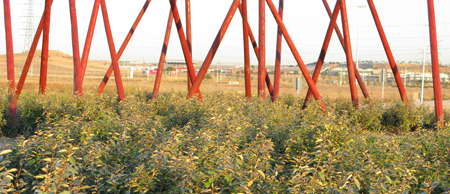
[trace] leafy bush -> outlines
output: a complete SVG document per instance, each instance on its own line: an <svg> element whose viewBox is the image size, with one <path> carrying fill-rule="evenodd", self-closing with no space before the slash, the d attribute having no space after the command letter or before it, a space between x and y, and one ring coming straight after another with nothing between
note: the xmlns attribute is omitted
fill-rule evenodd
<svg viewBox="0 0 450 194"><path fill-rule="evenodd" d="M302 102L290 96L283 96L275 103L254 98L250 102L240 94L218 93L203 93L203 102L185 99L185 93L160 93L157 99L149 100L151 93L139 92L129 94L124 102L117 102L115 95L98 97L88 94L81 98L72 98L69 94L63 95L49 94L45 97L23 96L18 104L20 115L18 119L21 126L28 126L27 133L34 133L29 137L20 137L15 149L0 151L0 192L37 193L206 193L340 193L344 192L377 193L416 193L420 192L441 193L450 191L449 124L438 130L425 130L420 128L433 119L426 110L399 104L375 102L362 104L360 111L355 110L349 101L326 101L327 113L321 107L321 102L311 102L308 108L302 111ZM414 125L420 126L417 131L406 133Z"/></svg>

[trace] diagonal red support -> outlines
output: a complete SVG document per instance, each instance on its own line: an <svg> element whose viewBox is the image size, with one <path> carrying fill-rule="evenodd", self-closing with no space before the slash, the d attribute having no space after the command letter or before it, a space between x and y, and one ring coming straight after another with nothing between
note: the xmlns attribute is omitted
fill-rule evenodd
<svg viewBox="0 0 450 194"><path fill-rule="evenodd" d="M279 94L281 67L281 59L282 39L282 33L280 29L278 28L277 38L276 55L275 69L274 76L274 89L272 101L273 99L274 103L277 99L278 101ZM278 13L280 16L281 21L283 18L283 14L284 0L280 0L279 3L279 11Z"/></svg>
<svg viewBox="0 0 450 194"><path fill-rule="evenodd" d="M144 5L135 21L130 30L127 36L121 46L117 54L119 60L125 50L139 23L147 9L151 1L152 0L147 0ZM98 94L101 94L103 91L109 79L113 72L113 65L111 64L100 85L98 90Z"/></svg>
<svg viewBox="0 0 450 194"><path fill-rule="evenodd" d="M52 1L50 0L46 0L45 7L44 15L43 32L43 36L42 49L41 58L40 79L39 85L40 87L40 92L41 94L45 94L47 78L48 59L49 43L50 22L51 12L51 5Z"/></svg>
<svg viewBox="0 0 450 194"><path fill-rule="evenodd" d="M173 14L171 10L169 16L169 17L166 29L166 32L162 49L159 62L158 67L157 73L153 90L152 99L155 99L157 95L159 92L160 84L162 76L165 60L171 33L173 18Z"/></svg>
<svg viewBox="0 0 450 194"><path fill-rule="evenodd" d="M358 82L361 90L362 90L364 97L370 101L371 101L370 96L366 87L362 79L358 70L358 69L355 68L355 75ZM335 26L335 30L337 34L343 48L345 53L345 45L344 38L338 26L336 24ZM323 0L323 2L328 13L331 19L332 14L329 6L327 2L327 0Z"/></svg>
<svg viewBox="0 0 450 194"><path fill-rule="evenodd" d="M337 20L340 9L340 5L339 0L338 0L335 6L333 13L331 17L330 23L328 27L325 39L319 57L318 61L316 64L315 70L312 78L315 84L317 84L322 66L323 66L324 61L330 42L333 32L334 29L336 25L336 20ZM307 103L311 100L312 96L312 93L310 89L309 89L306 96L305 101L304 99L303 109L307 107Z"/></svg>
<svg viewBox="0 0 450 194"><path fill-rule="evenodd" d="M189 77L192 82L196 79L195 70L193 66L192 60L192 56L189 50L187 42L185 35L180 18L180 17L176 3L176 0L170 0L171 8L171 10L173 14L175 23L177 27L179 37L183 51L183 52L187 66ZM202 99L200 92L200 91L197 92L199 99ZM190 92L193 89L191 88Z"/></svg>
<svg viewBox="0 0 450 194"><path fill-rule="evenodd" d="M311 77L302 59L299 54L297 49L290 36L285 26L277 12L276 8L271 0L266 0L267 3L285 39L301 70L308 84L311 89L314 96L316 100L321 100L321 97L316 87L314 82ZM321 106L325 109L324 105Z"/></svg>
<svg viewBox="0 0 450 194"><path fill-rule="evenodd" d="M70 12L71 19L72 33L73 58L74 64L74 94L83 95L82 84L82 68L80 62L80 52L79 48L78 29L77 18L76 13L76 9L75 0L69 0Z"/></svg>
<svg viewBox="0 0 450 194"><path fill-rule="evenodd" d="M190 91L189 92L189 98L191 98L195 95L199 94L200 90L199 88L207 72L214 57L223 38L232 19L240 3L240 1L238 0L234 0L232 5L214 41L212 47L211 47L207 56L196 78ZM173 0L171 0L172 3Z"/></svg>
<svg viewBox="0 0 450 194"><path fill-rule="evenodd" d="M81 62L82 72L82 83L83 81L85 76L87 64L89 56L90 50L92 43L95 28L98 15L99 8L101 0L95 0L93 9L87 34L84 46Z"/></svg>
<svg viewBox="0 0 450 194"><path fill-rule="evenodd" d="M444 124L443 101L442 103L441 82L439 68L439 59L438 46L437 37L436 22L435 15L434 0L428 0L428 10L429 24L430 42L430 46L432 62L433 89L434 91L435 110L436 120L439 123L438 128L442 128Z"/></svg>
<svg viewBox="0 0 450 194"><path fill-rule="evenodd" d="M341 15L342 19L344 36L345 48L347 63L348 67L349 81L351 93L352 101L355 107L359 107L357 88L356 84L355 75L355 65L354 63L352 54L350 37L348 21L347 15L346 4L345 0L340 0L341 8Z"/></svg>
<svg viewBox="0 0 450 194"><path fill-rule="evenodd" d="M405 103L409 104L409 102L404 85L403 84L400 73L398 69L394 58L388 42L383 28L376 9L374 4L372 0L367 0L374 19L376 25L381 39L388 59L390 65L396 81L397 85L401 98Z"/></svg>
<svg viewBox="0 0 450 194"><path fill-rule="evenodd" d="M44 14L43 12L39 25L37 29L29 52L21 75L18 83L16 93L17 97L19 97L23 88L29 69L31 65L31 63L35 54L36 49L41 35L43 30ZM50 0L50 4L52 4L54 0Z"/></svg>
<svg viewBox="0 0 450 194"><path fill-rule="evenodd" d="M105 29L107 36L110 53L115 77L117 90L118 92L119 100L122 101L126 98L125 97L122 80L120 72L118 60L119 60L117 55L112 34L111 29L110 23L105 0L102 0L101 3L102 12L104 23Z"/></svg>

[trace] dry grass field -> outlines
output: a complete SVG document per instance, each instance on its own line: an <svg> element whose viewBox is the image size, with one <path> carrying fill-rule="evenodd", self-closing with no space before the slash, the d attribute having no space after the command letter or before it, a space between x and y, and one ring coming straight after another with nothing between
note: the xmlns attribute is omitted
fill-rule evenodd
<svg viewBox="0 0 450 194"><path fill-rule="evenodd" d="M57 51L50 51L49 56L48 79L48 91L63 92L69 92L73 86L73 61L70 55ZM214 92L218 91L235 92L244 92L244 79L242 75L238 77L235 75L221 75L221 78L217 84L216 75L211 74L212 78L204 81L201 87L201 92ZM109 61L89 61L87 66L85 82L83 86L85 91L95 92L101 81L107 69ZM129 73L129 69L121 69L125 90L153 90L154 85L155 75L150 75L148 78L139 71L135 71L135 78L128 78ZM321 95L327 98L340 98L338 97L350 98L350 90L348 85L343 85L327 83L326 80L339 80L339 78L327 76L324 81L322 76L317 86ZM186 74L178 74L177 76L173 75L164 75L161 84L161 92L166 91L187 91ZM40 51L38 50L33 60L33 76L28 76L24 88L26 90L37 90L39 83L39 76ZM293 80L301 75L282 75L281 82L280 94L289 94L296 95L297 93L293 87ZM2 86L6 86L7 82L6 75L6 59L5 55L0 55L0 73L0 84ZM27 58L24 53L15 54L16 74L16 83L23 68L23 61ZM393 99L400 99L397 87L386 86L384 98ZM370 95L374 98L381 98L382 94L382 89L380 85L367 85ZM408 64L398 64L400 69L407 68L412 71L420 71L420 66ZM413 94L420 92L420 87L407 87L406 91L410 99L413 99ZM112 76L104 92L115 92L114 76ZM425 89L424 96L425 100L433 100L433 89L430 87ZM252 81L253 93L256 93L257 79L257 75L252 75ZM443 89L442 93L445 100L450 98L450 89ZM307 91L307 87L304 87L300 92L301 99L304 97ZM375 64L376 68L389 68L388 64ZM450 72L450 67L443 67L440 72ZM363 94L359 92L360 99L364 99ZM230 82L239 82L239 84L227 84ZM274 75L271 75L272 80Z"/></svg>

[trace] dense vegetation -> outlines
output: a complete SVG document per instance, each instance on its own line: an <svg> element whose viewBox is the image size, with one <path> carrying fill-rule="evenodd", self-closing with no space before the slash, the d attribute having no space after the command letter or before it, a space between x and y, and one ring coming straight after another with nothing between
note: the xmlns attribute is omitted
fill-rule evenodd
<svg viewBox="0 0 450 194"><path fill-rule="evenodd" d="M0 124L3 135L22 135L15 148L0 152L0 192L43 193L254 193L338 193L342 192L381 193L441 193L450 191L450 132L448 123L444 128L436 129L433 114L426 109L393 102L383 103L363 104L360 111L356 111L347 99L325 101L329 110L325 113L316 101L307 109L302 111L300 99L285 95L276 103L254 99L251 103L240 94L220 93L204 94L203 102L185 99L185 93L162 93L157 100L150 100L151 92L134 92L127 96L127 101L118 103L114 95L98 97L89 94L82 98L74 98L68 94L51 94L44 96L24 93L18 103L17 123L12 124L7 113L7 95L1 96Z"/></svg>

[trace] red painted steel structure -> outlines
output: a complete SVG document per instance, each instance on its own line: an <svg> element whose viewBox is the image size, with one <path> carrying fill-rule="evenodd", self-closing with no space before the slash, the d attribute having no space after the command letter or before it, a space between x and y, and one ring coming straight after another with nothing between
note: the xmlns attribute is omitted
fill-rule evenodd
<svg viewBox="0 0 450 194"><path fill-rule="evenodd" d="M245 85L246 97L251 100L251 79L250 75L251 71L250 66L249 45L249 30L247 26L248 25L247 6L247 0L242 0L241 7L242 5L242 9L240 8L243 21L243 32L244 52L244 59L245 79Z"/></svg>
<svg viewBox="0 0 450 194"><path fill-rule="evenodd" d="M186 0L186 35L184 32L176 4L176 0L169 0L171 7L166 33L160 59L158 75L155 81L154 96L158 93L164 61L170 36L171 25L174 19L188 68L188 83L192 83L192 87L188 86L189 90L189 97L196 95L201 99L199 87L224 36L237 8L240 10L243 22L245 77L246 97L251 98L249 43L249 37L258 60L258 96L264 98L265 82L274 101L278 98L279 88L281 52L281 38L284 37L298 64L310 88L305 103L312 95L319 101L321 97L315 86L326 54L333 31L335 30L345 51L347 59L352 100L357 107L358 99L356 88L356 78L359 83L365 97L369 98L368 92L353 62L345 0L338 0L334 12L332 13L326 0L322 0L331 19L313 77L310 76L282 20L284 0L280 0L279 12L274 6L272 0L259 0L259 48L248 23L247 9L247 0L234 0L232 5L203 64L198 76L196 76L192 63L192 40L190 0ZM110 76L114 71L119 98L123 101L125 97L118 62L151 1L147 0L118 52L116 52L110 26L105 0L95 0L84 48L81 58L79 49L77 15L75 5L75 0L69 0L72 31L72 39L74 70L74 93L82 95L82 86L99 9L101 8L111 56L112 63L105 76L99 88L99 94L102 92ZM9 0L4 0L5 28L7 52L7 68L9 84L16 97L20 95L41 35L43 34L40 80L39 87L41 94L45 94L46 88L51 10L52 0L45 0L45 10L37 30L20 78L15 91L14 68L10 8ZM276 64L273 87L265 67L265 2L268 5L278 25ZM434 1L428 0L431 51L433 67L433 79L437 122L441 120L443 115L441 89L439 72ZM398 70L374 4L372 0L367 0L387 56L394 74L401 97L404 102L408 103L408 99ZM343 37L336 23L339 11L341 11L341 17L343 25ZM12 99L11 107L15 109L15 98Z"/></svg>
<svg viewBox="0 0 450 194"><path fill-rule="evenodd" d="M75 0L69 0L70 11L72 30L72 40L73 52L74 72L74 94L83 95L82 82L82 68L80 62L80 52L79 48L78 29L77 18L76 13L76 9Z"/></svg>
<svg viewBox="0 0 450 194"><path fill-rule="evenodd" d="M240 0L234 0L232 5L221 27L205 60L194 82L193 83L192 87L189 91L188 97L191 98L200 93L200 89L199 88L205 76L214 57L223 38L232 19L236 10L240 4ZM174 0L171 0L171 4L172 2Z"/></svg>
<svg viewBox="0 0 450 194"><path fill-rule="evenodd" d="M196 79L195 70L193 66L191 53L189 50L188 45L182 25L180 18L180 17L176 3L176 0L170 0L171 8L171 10L173 14L178 33L182 48L185 59L187 66L189 76L188 76L190 80L194 83L194 80ZM202 99L199 89L196 93L197 97L201 100ZM193 85L189 91L190 91L194 88L194 84Z"/></svg>
<svg viewBox="0 0 450 194"><path fill-rule="evenodd" d="M265 38L265 0L259 0L259 46L258 67L258 96L264 99L265 99L265 85L264 87L265 81L265 76L268 74L264 71L265 67L266 59Z"/></svg>
<svg viewBox="0 0 450 194"><path fill-rule="evenodd" d="M41 94L45 94L46 85L47 77L48 60L49 42L50 22L51 12L51 8L52 0L46 0L45 7L44 15L43 30L43 39L42 46L41 61L40 76L40 80L39 84L40 88L40 92Z"/></svg>
<svg viewBox="0 0 450 194"><path fill-rule="evenodd" d="M11 106L9 110L13 121L15 121L16 111L16 104L15 87L14 66L14 58L13 43L11 17L10 5L10 1L8 0L4 0L3 3L4 9L5 31L6 39L7 61L7 77L9 84L9 90L12 95L13 95L11 100L10 101L10 106Z"/></svg>
<svg viewBox="0 0 450 194"><path fill-rule="evenodd" d="M167 51L170 38L171 31L172 27L173 19L173 13L174 12L170 11L169 15L168 24L167 22L166 32L162 49L157 72L155 81L152 95L152 99L156 98L156 97L159 92L160 84L162 77L163 70Z"/></svg>
<svg viewBox="0 0 450 194"><path fill-rule="evenodd" d="M189 51L191 54L191 61L192 59L192 35L191 28L192 30L191 23L191 13L190 4L190 0L186 0L185 2L186 22L186 37L189 50ZM189 74L187 74L188 91L192 86L192 81L189 76L191 75Z"/></svg>
<svg viewBox="0 0 450 194"><path fill-rule="evenodd" d="M121 46L118 53L117 54L118 60L121 57L127 46L139 23L147 9L151 1L152 0L147 0L145 3L138 16L131 28L127 36ZM111 64L100 85L98 91L99 96L103 91L109 79L112 74L113 70L113 64ZM94 6L94 11L95 9L95 4Z"/></svg>
<svg viewBox="0 0 450 194"><path fill-rule="evenodd" d="M84 47L81 61L82 73L82 83L83 81L85 76L88 59L92 42L97 19L101 0L95 0L91 18Z"/></svg>
<svg viewBox="0 0 450 194"><path fill-rule="evenodd" d="M281 72L281 59L282 39L282 33L280 29L278 27L277 36L276 56L275 68L274 75L274 89L273 96L272 100L275 101L278 99L279 93L280 78ZM280 19L283 19L283 14L284 0L280 0L279 3L279 11Z"/></svg>
<svg viewBox="0 0 450 194"><path fill-rule="evenodd" d="M114 73L119 99L122 102L125 98L124 90L118 62L119 58L117 55L114 42L112 35L110 23L105 0L101 0L101 6L104 23L106 33L110 52Z"/></svg>
<svg viewBox="0 0 450 194"><path fill-rule="evenodd" d="M409 102L408 98L406 94L406 91L401 78L400 73L395 62L393 55L388 42L383 28L376 9L374 4L372 0L367 0L374 19L374 21L376 25L381 39L390 65L396 81L397 85L401 98L405 103L409 104Z"/></svg>
<svg viewBox="0 0 450 194"><path fill-rule="evenodd" d="M444 118L442 97L441 90L441 84L439 68L438 49L437 37L436 24L434 4L434 0L428 0L429 25L430 41L430 46L432 62L432 71L434 91L435 110L436 120L439 124L440 123L438 127L442 127L444 123Z"/></svg>
<svg viewBox="0 0 450 194"><path fill-rule="evenodd" d="M292 40L283 22L282 22L280 17L272 1L270 0L266 0L267 3L280 29L287 43L303 74L306 80L306 81L311 89L314 96L316 100L321 100L321 97L316 87L314 82L311 77L302 59L299 54L297 49ZM324 104L322 108L325 108Z"/></svg>
<svg viewBox="0 0 450 194"><path fill-rule="evenodd" d="M350 35L349 30L347 15L346 4L345 0L340 0L341 8L341 17L342 19L344 36L345 46L346 55L348 68L349 81L350 85L351 95L354 106L358 107L359 103L358 100L358 96L355 78L355 65L353 59L351 47Z"/></svg>

